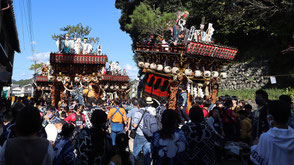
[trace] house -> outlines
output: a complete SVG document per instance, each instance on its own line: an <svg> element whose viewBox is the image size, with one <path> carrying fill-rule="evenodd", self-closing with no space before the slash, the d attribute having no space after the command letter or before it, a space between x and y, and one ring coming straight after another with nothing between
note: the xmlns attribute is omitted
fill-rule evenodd
<svg viewBox="0 0 294 165"><path fill-rule="evenodd" d="M24 96L22 87L18 84L12 84L10 90L11 94L10 92L10 96L14 96L23 97Z"/></svg>
<svg viewBox="0 0 294 165"><path fill-rule="evenodd" d="M32 97L33 96L34 88L32 84L28 84L22 87L24 97L25 96L26 97L27 96L28 97Z"/></svg>
<svg viewBox="0 0 294 165"><path fill-rule="evenodd" d="M3 90L6 90L10 92L10 96L26 97L32 97L33 95L34 89L32 84L29 84L25 85L22 87L18 84L12 84L10 88L10 89L3 88Z"/></svg>
<svg viewBox="0 0 294 165"><path fill-rule="evenodd" d="M13 71L14 55L15 52L20 52L20 49L18 36L15 19L14 8L13 10L12 0L0 0L0 93L2 93L3 87L4 86L8 86L12 83L11 79Z"/></svg>

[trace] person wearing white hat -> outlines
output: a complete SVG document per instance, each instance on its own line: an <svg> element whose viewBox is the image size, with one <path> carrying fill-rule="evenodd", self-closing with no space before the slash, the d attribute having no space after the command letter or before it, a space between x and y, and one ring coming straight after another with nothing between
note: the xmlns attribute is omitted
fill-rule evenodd
<svg viewBox="0 0 294 165"><path fill-rule="evenodd" d="M146 100L146 105L147 103L146 109L151 115L156 116L156 110L153 106L152 108L153 100L151 97L147 97Z"/></svg>

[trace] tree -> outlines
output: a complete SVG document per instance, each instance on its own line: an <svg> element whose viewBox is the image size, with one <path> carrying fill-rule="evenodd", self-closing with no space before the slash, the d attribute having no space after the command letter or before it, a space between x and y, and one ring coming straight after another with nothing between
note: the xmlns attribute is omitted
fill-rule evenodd
<svg viewBox="0 0 294 165"><path fill-rule="evenodd" d="M82 24L83 23L80 23L76 25L68 25L65 27L60 28L60 31L62 31L65 33L58 34L54 34L52 35L52 39L57 40L60 38L65 38L66 35L68 35L69 39L79 38L83 38L87 37L90 33L92 29L91 27L87 26L84 27ZM88 37L90 42L93 46L94 47L95 47L97 43L98 45L99 39L98 37Z"/></svg>
<svg viewBox="0 0 294 165"><path fill-rule="evenodd" d="M131 22L128 24L126 24L125 29L131 31L135 30L139 32L140 34L139 38L141 38L141 35L145 36L149 34L154 34L159 36L163 36L164 32L168 30L168 23L171 21L176 19L176 17L174 13L161 12L159 8L153 9L148 5L144 3L140 3L140 4L134 11L132 15L130 15Z"/></svg>
<svg viewBox="0 0 294 165"><path fill-rule="evenodd" d="M32 64L29 69L32 70L36 70L40 68L45 64L43 63L35 63L37 64Z"/></svg>

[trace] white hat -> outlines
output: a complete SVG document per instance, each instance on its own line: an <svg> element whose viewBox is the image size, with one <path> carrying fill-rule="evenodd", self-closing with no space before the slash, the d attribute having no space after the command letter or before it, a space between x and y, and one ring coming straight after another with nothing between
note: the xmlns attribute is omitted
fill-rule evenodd
<svg viewBox="0 0 294 165"><path fill-rule="evenodd" d="M153 101L151 97L147 97L146 99L146 103L149 104L153 104Z"/></svg>

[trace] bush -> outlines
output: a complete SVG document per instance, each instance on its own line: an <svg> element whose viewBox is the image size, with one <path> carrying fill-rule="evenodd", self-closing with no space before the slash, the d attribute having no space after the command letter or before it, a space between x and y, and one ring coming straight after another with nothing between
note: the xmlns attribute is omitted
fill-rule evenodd
<svg viewBox="0 0 294 165"><path fill-rule="evenodd" d="M289 86L286 90L285 94L288 95L293 99L294 97L294 89L290 87Z"/></svg>
<svg viewBox="0 0 294 165"><path fill-rule="evenodd" d="M231 96L237 96L239 100L254 100L255 98L255 92L259 89L242 89L238 90L219 90L219 92L218 96L230 95ZM294 98L294 89L290 88L284 89L276 89L272 88L274 89L266 89L264 90L268 93L270 101L271 100L275 100L279 99L279 96L285 94L289 95L292 98ZM287 92L288 91L290 92Z"/></svg>

